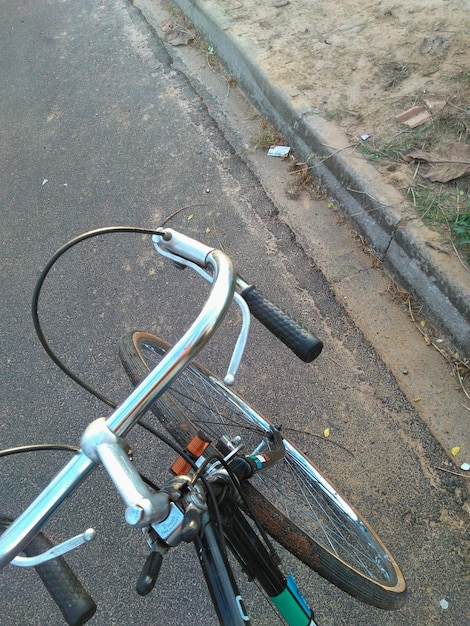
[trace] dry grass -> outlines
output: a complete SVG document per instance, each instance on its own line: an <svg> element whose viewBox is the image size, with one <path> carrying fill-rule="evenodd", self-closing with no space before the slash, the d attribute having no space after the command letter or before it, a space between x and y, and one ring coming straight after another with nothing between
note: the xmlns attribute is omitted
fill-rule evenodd
<svg viewBox="0 0 470 626"><path fill-rule="evenodd" d="M439 352L449 365L450 370L457 381L459 389L463 392L466 398L470 400L470 361L467 359L462 359L458 353L442 338L437 330L426 319L420 307L411 294L397 284L392 278L388 277L388 285L386 292L391 299L406 309L414 325L422 336L425 343Z"/></svg>
<svg viewBox="0 0 470 626"><path fill-rule="evenodd" d="M375 138L360 145L360 149L367 159L378 164L390 163L386 170L391 171L391 163L398 164L409 173L403 177L411 181L402 190L406 193L416 212L423 222L441 234L446 242L451 245L464 266L470 267L470 176L464 176L446 183L432 182L422 176L433 166L421 163L406 163L404 157L411 151L417 149L427 152L441 153L454 142L468 143L470 136L470 106L463 101L454 99L454 103L447 103L439 113L428 123L413 129L408 128L401 130L392 137L384 140ZM465 86L470 90L469 74L462 74L460 86ZM456 93L462 96L466 92L459 89Z"/></svg>
<svg viewBox="0 0 470 626"><path fill-rule="evenodd" d="M265 118L261 118L260 124L258 132L253 138L253 142L256 148L268 150L272 145L285 145L285 140L282 135L269 120Z"/></svg>

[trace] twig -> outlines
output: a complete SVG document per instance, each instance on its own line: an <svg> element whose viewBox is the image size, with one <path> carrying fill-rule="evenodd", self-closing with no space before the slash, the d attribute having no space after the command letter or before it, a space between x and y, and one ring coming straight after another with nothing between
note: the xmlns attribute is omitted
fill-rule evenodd
<svg viewBox="0 0 470 626"><path fill-rule="evenodd" d="M429 342L448 362L453 368L462 391L469 400L470 398L469 392L466 389L464 383L464 378L460 374L458 370L458 364L454 362L450 359L448 354L437 345L434 341L430 340ZM408 303L409 314L412 321L415 325L418 330L424 337L428 336L416 321L412 311L411 304L412 300L410 296ZM460 361L459 363L465 367L469 369L465 362ZM470 408L466 407L468 410L470 410Z"/></svg>
<svg viewBox="0 0 470 626"><path fill-rule="evenodd" d="M168 216L164 218L164 219L160 225L160 227L162 227L174 217L180 213L181 212L188 209L196 207L205 206L204 204L191 204L182 207L176 210Z"/></svg>
<svg viewBox="0 0 470 626"><path fill-rule="evenodd" d="M419 170L419 168L421 164L422 163L418 162L416 167L415 170L412 181L410 182L413 183L416 177Z"/></svg>
<svg viewBox="0 0 470 626"><path fill-rule="evenodd" d="M341 365L334 359L329 355L327 353L325 356L330 360L336 365L339 367L341 367Z"/></svg>
<svg viewBox="0 0 470 626"><path fill-rule="evenodd" d="M452 238L453 237L450 238L452 246L457 257L457 258L462 266L466 271L470 272L470 269L468 268L463 260L460 255L456 247ZM452 231L451 230L447 217L442 208L440 204L438 203L439 208L442 214L448 229L450 233Z"/></svg>
<svg viewBox="0 0 470 626"><path fill-rule="evenodd" d="M447 102L447 105L449 105L461 112L466 113L464 114L470 115L470 110L464 109L455 105L451 102Z"/></svg>
<svg viewBox="0 0 470 626"><path fill-rule="evenodd" d="M456 472L439 467L434 467L434 469L438 470L454 475L458 476L462 478L470 479L470 475L467 475Z"/></svg>
<svg viewBox="0 0 470 626"><path fill-rule="evenodd" d="M356 190L352 188L348 187L346 189L351 192L354 193L365 195L367 196L376 202L379 202L376 198L366 191L360 190ZM382 204L383 206L383 203L379 203Z"/></svg>
<svg viewBox="0 0 470 626"><path fill-rule="evenodd" d="M355 143L347 145L342 148L340 148L328 155L324 156L321 157L319 161L318 161L312 165L308 166L307 170L311 170L314 169L319 165L323 163L327 160L346 150L350 148L356 148L358 144L356 141ZM328 148L330 148L331 147L326 144L321 144L324 145Z"/></svg>
<svg viewBox="0 0 470 626"><path fill-rule="evenodd" d="M451 243L458 260L459 260L460 263L467 272L470 272L470 270L466 263L464 262L459 253L455 245L453 240L451 238Z"/></svg>
<svg viewBox="0 0 470 626"><path fill-rule="evenodd" d="M439 159L431 158L430 160L422 159L418 158L420 157L416 157L414 160L418 161L422 163L427 163L431 165L436 164L442 163L446 163L460 165L470 165L470 161L456 161L449 159Z"/></svg>
<svg viewBox="0 0 470 626"><path fill-rule="evenodd" d="M282 431L287 431L300 433L317 438L334 445L342 449L348 453L355 458L355 454L349 449L333 439L324 436L316 433L312 433L312 432L305 429L283 428Z"/></svg>
<svg viewBox="0 0 470 626"><path fill-rule="evenodd" d="M222 244L217 230L214 216L212 216L212 220L213 224L214 232L216 236L217 241L218 241L219 248L222 252L224 249Z"/></svg>
<svg viewBox="0 0 470 626"><path fill-rule="evenodd" d="M465 388L464 384L464 380L462 376L459 375L461 374L457 372L457 377L462 390L467 398L470 400L470 396L466 389Z"/></svg>
<svg viewBox="0 0 470 626"><path fill-rule="evenodd" d="M432 242L426 241L424 242L426 246L432 249L442 253L449 254L448 250L431 243Z"/></svg>

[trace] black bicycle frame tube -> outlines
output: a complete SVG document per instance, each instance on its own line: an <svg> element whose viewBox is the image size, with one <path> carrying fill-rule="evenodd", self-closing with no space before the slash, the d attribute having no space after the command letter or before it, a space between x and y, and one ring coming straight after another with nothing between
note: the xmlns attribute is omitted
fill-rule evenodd
<svg viewBox="0 0 470 626"><path fill-rule="evenodd" d="M298 589L293 576L285 577L281 571L240 510L230 499L220 505L220 507L225 535L232 551L245 567L249 575L256 578L276 608L290 626L315 626L313 613Z"/></svg>
<svg viewBox="0 0 470 626"><path fill-rule="evenodd" d="M203 513L202 522L203 530L194 542L197 553L219 622L220 626L249 626L251 622L246 614L245 607L230 565L225 554L220 547L220 540L210 518L210 513Z"/></svg>

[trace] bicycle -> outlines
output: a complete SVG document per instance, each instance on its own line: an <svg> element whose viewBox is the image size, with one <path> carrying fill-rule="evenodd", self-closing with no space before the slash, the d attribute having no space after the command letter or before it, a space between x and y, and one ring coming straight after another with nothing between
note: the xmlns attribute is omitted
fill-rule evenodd
<svg viewBox="0 0 470 626"><path fill-rule="evenodd" d="M97 607L62 557L65 553L95 538L93 528L54 547L41 532L42 526L99 464L105 468L125 505L125 522L142 531L151 549L136 586L139 595L147 595L154 588L165 554L185 541L194 543L220 625L235 626L250 624L227 554L227 547L251 579L255 577L285 621L292 626L316 626L314 615L292 577L283 574L268 534L301 561L347 593L368 604L390 611L404 606L407 593L405 580L391 554L364 520L296 446L285 438L281 425L273 425L230 389L244 352L251 313L306 363L316 359L322 350L322 341L301 327L236 273L228 255L166 227L154 230L115 227L88 232L65 245L49 261L38 282L33 299L36 305L44 278L54 263L66 250L84 239L110 231L135 231L151 234L155 250L181 268L191 267L211 284L209 295L196 320L174 346L141 330L126 334L120 342L120 358L135 388L119 406L106 418L98 418L87 427L72 458L16 521L0 517L0 569L9 564L34 567L62 612L67 624L82 625L92 617ZM161 487L137 472L125 437L137 423L161 440L177 454L170 470L170 477ZM215 333L233 300L241 310L242 325L224 382L193 360ZM50 350L35 315L35 326L45 350L72 378L90 390ZM166 430L166 436L143 419L148 410ZM16 448L1 452L2 456L24 451Z"/></svg>

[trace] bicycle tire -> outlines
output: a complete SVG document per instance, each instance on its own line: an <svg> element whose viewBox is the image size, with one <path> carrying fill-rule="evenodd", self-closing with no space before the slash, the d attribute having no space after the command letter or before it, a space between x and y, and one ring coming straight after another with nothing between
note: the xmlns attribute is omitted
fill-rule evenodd
<svg viewBox="0 0 470 626"><path fill-rule="evenodd" d="M244 492L256 516L270 535L300 560L335 585L359 600L382 609L391 610L400 608L406 601L406 582L394 559L374 532L359 514L321 474L317 468L291 443L284 437L286 452L285 459L268 470L256 473L250 480L243 483ZM261 442L266 451L267 442L266 433L270 430L271 424L202 365L192 362L150 408L154 415L180 445L185 447L196 433L203 433L220 452L221 437L242 435L245 443L244 454L252 454ZM125 334L120 343L120 357L125 369L133 384L137 384L162 358L171 346L159 338L141 331Z"/></svg>

